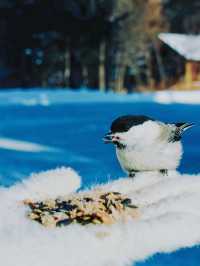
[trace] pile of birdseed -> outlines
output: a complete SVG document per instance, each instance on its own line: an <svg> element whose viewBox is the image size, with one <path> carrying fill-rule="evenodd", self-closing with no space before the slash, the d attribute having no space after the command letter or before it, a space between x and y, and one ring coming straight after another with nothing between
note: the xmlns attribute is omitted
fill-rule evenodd
<svg viewBox="0 0 200 266"><path fill-rule="evenodd" d="M138 215L137 207L133 205L131 199L122 194L118 192L102 192L96 191L92 193L82 194L76 194L70 197L57 199L53 200L47 200L38 202L34 202L29 200L24 201L25 204L29 206L31 210L28 214L28 217L32 220L36 221L43 225L43 226L51 228L69 225L69 224L73 223L77 223L82 225L93 224L111 224L115 223L118 219L125 219L128 217L136 218Z"/></svg>

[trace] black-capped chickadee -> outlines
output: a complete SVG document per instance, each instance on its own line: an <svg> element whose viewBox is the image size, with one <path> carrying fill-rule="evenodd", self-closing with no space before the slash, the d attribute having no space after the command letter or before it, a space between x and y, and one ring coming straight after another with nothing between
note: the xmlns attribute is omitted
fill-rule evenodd
<svg viewBox="0 0 200 266"><path fill-rule="evenodd" d="M127 115L120 117L113 121L111 126L111 130L104 138L104 143L111 143L115 145L117 157L122 168L131 177L135 176L136 173L142 171L159 171L164 174L169 170L175 170L179 165L183 153L182 149L181 138L183 132L194 125L193 123L175 123L169 124L158 121L146 116Z"/></svg>

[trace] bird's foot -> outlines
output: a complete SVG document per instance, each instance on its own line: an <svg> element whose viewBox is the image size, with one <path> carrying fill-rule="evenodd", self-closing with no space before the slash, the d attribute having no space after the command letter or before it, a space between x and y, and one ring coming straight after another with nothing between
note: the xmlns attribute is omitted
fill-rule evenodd
<svg viewBox="0 0 200 266"><path fill-rule="evenodd" d="M134 170L130 170L132 171L129 171L128 175L130 178L134 178L135 177L137 173L141 172L143 171ZM167 176L168 174L168 169L160 169L159 171L163 176ZM143 172L147 172L149 171L145 171Z"/></svg>
<svg viewBox="0 0 200 266"><path fill-rule="evenodd" d="M140 172L136 170L132 170L130 171L129 172L129 176L130 178L134 178L136 174L136 173Z"/></svg>
<svg viewBox="0 0 200 266"><path fill-rule="evenodd" d="M166 169L162 169L158 171L163 175L168 175L168 170Z"/></svg>

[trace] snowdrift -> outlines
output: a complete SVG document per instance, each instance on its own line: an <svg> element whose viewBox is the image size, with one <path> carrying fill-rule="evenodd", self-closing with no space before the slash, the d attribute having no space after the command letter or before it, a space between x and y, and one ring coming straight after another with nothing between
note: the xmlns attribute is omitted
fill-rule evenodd
<svg viewBox="0 0 200 266"><path fill-rule="evenodd" d="M76 91L69 89L57 89L56 91L51 89L46 89L36 88L32 90L25 91L21 89L9 90L8 89L0 91L0 106L11 105L35 106L43 106L45 107L57 104L80 103L121 103L154 102L164 104L176 103L185 104L200 104L200 90L190 91L175 91L169 90L154 92L141 92L139 93L135 92L131 94L109 92L105 92L93 91L86 89L81 89Z"/></svg>
<svg viewBox="0 0 200 266"><path fill-rule="evenodd" d="M30 176L30 178L10 188L0 188L0 211L1 215L0 224L0 239L1 261L2 265L7 266L53 266L57 265L62 266L119 266L132 265L133 262L143 260L157 252L170 252L183 247L188 247L196 245L200 242L200 207L199 203L200 197L200 176L182 175L174 171L169 172L169 176L164 176L160 174L152 172L137 175L135 179L125 178L110 182L104 185L97 186L105 191L109 191L113 190L128 194L135 204L139 206L141 215L139 219L107 226L103 225L95 225L83 226L75 224L61 228L47 229L36 223L26 218L27 208L22 202L25 199L30 198L36 200L41 200L50 197L55 197L69 194L77 190L80 186L81 179L76 172L69 168L61 168Z"/></svg>

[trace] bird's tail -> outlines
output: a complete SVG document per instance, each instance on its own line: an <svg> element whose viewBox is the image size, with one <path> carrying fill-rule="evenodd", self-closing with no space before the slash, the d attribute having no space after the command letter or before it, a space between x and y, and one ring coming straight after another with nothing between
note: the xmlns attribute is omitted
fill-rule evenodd
<svg viewBox="0 0 200 266"><path fill-rule="evenodd" d="M192 123L177 123L175 124L178 130L181 134L188 129L194 126L196 124Z"/></svg>

